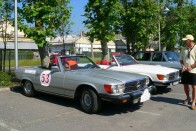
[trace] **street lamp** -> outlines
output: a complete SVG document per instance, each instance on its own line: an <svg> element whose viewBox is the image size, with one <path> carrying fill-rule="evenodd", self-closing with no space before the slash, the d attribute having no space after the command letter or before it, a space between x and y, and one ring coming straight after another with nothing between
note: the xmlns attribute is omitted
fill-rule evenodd
<svg viewBox="0 0 196 131"><path fill-rule="evenodd" d="M159 45L159 51L161 51L161 43L160 36L161 38L160 34L161 35L160 31L161 33L160 24L160 12L159 14L159 22L158 26L159 30L159 35L158 33L159 41L158 39L159 43L158 41ZM167 12L166 13L170 11L167 7L166 7L163 12Z"/></svg>

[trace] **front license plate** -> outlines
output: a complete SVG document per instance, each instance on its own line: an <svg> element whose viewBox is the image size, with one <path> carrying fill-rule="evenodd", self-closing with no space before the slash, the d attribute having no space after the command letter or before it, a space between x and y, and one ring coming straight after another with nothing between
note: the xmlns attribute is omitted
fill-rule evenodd
<svg viewBox="0 0 196 131"><path fill-rule="evenodd" d="M135 104L139 102L139 98L135 99L133 101L134 105Z"/></svg>
<svg viewBox="0 0 196 131"><path fill-rule="evenodd" d="M177 82L173 82L172 84L169 85L175 85L179 84L178 80Z"/></svg>
<svg viewBox="0 0 196 131"><path fill-rule="evenodd" d="M149 100L151 95L150 94L148 90L149 89L145 89L142 95L141 96L140 102L143 102Z"/></svg>

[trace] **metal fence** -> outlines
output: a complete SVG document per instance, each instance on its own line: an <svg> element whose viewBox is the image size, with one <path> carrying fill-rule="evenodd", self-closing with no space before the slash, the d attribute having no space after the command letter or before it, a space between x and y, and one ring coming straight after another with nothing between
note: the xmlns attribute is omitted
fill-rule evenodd
<svg viewBox="0 0 196 131"><path fill-rule="evenodd" d="M26 51L22 50L19 50L18 53L18 59L20 60L29 59L33 59L34 53L33 55L33 51L25 50ZM6 50L6 54L5 59L8 60L14 60L15 58L15 52L12 50ZM1 58L0 59L3 59L4 57L4 53L5 53L3 49L0 49L1 55L0 53Z"/></svg>

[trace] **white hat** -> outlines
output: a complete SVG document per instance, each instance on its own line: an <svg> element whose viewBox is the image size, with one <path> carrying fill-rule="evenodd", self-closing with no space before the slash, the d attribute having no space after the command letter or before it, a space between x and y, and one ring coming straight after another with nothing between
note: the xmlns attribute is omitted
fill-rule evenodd
<svg viewBox="0 0 196 131"><path fill-rule="evenodd" d="M194 39L195 38L191 35L186 35L186 37L181 39L184 41L189 40L193 41Z"/></svg>

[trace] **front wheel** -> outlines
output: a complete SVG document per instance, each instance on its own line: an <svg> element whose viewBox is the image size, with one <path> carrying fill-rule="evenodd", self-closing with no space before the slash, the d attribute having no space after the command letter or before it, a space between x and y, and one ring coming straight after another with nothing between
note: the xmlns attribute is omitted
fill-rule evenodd
<svg viewBox="0 0 196 131"><path fill-rule="evenodd" d="M25 96L31 97L35 95L35 92L32 82L27 80L27 81L24 82L23 87L23 91Z"/></svg>
<svg viewBox="0 0 196 131"><path fill-rule="evenodd" d="M99 111L101 107L101 101L98 95L91 89L87 89L89 88L82 90L80 100L80 104L83 111L87 113L91 114L95 113Z"/></svg>

